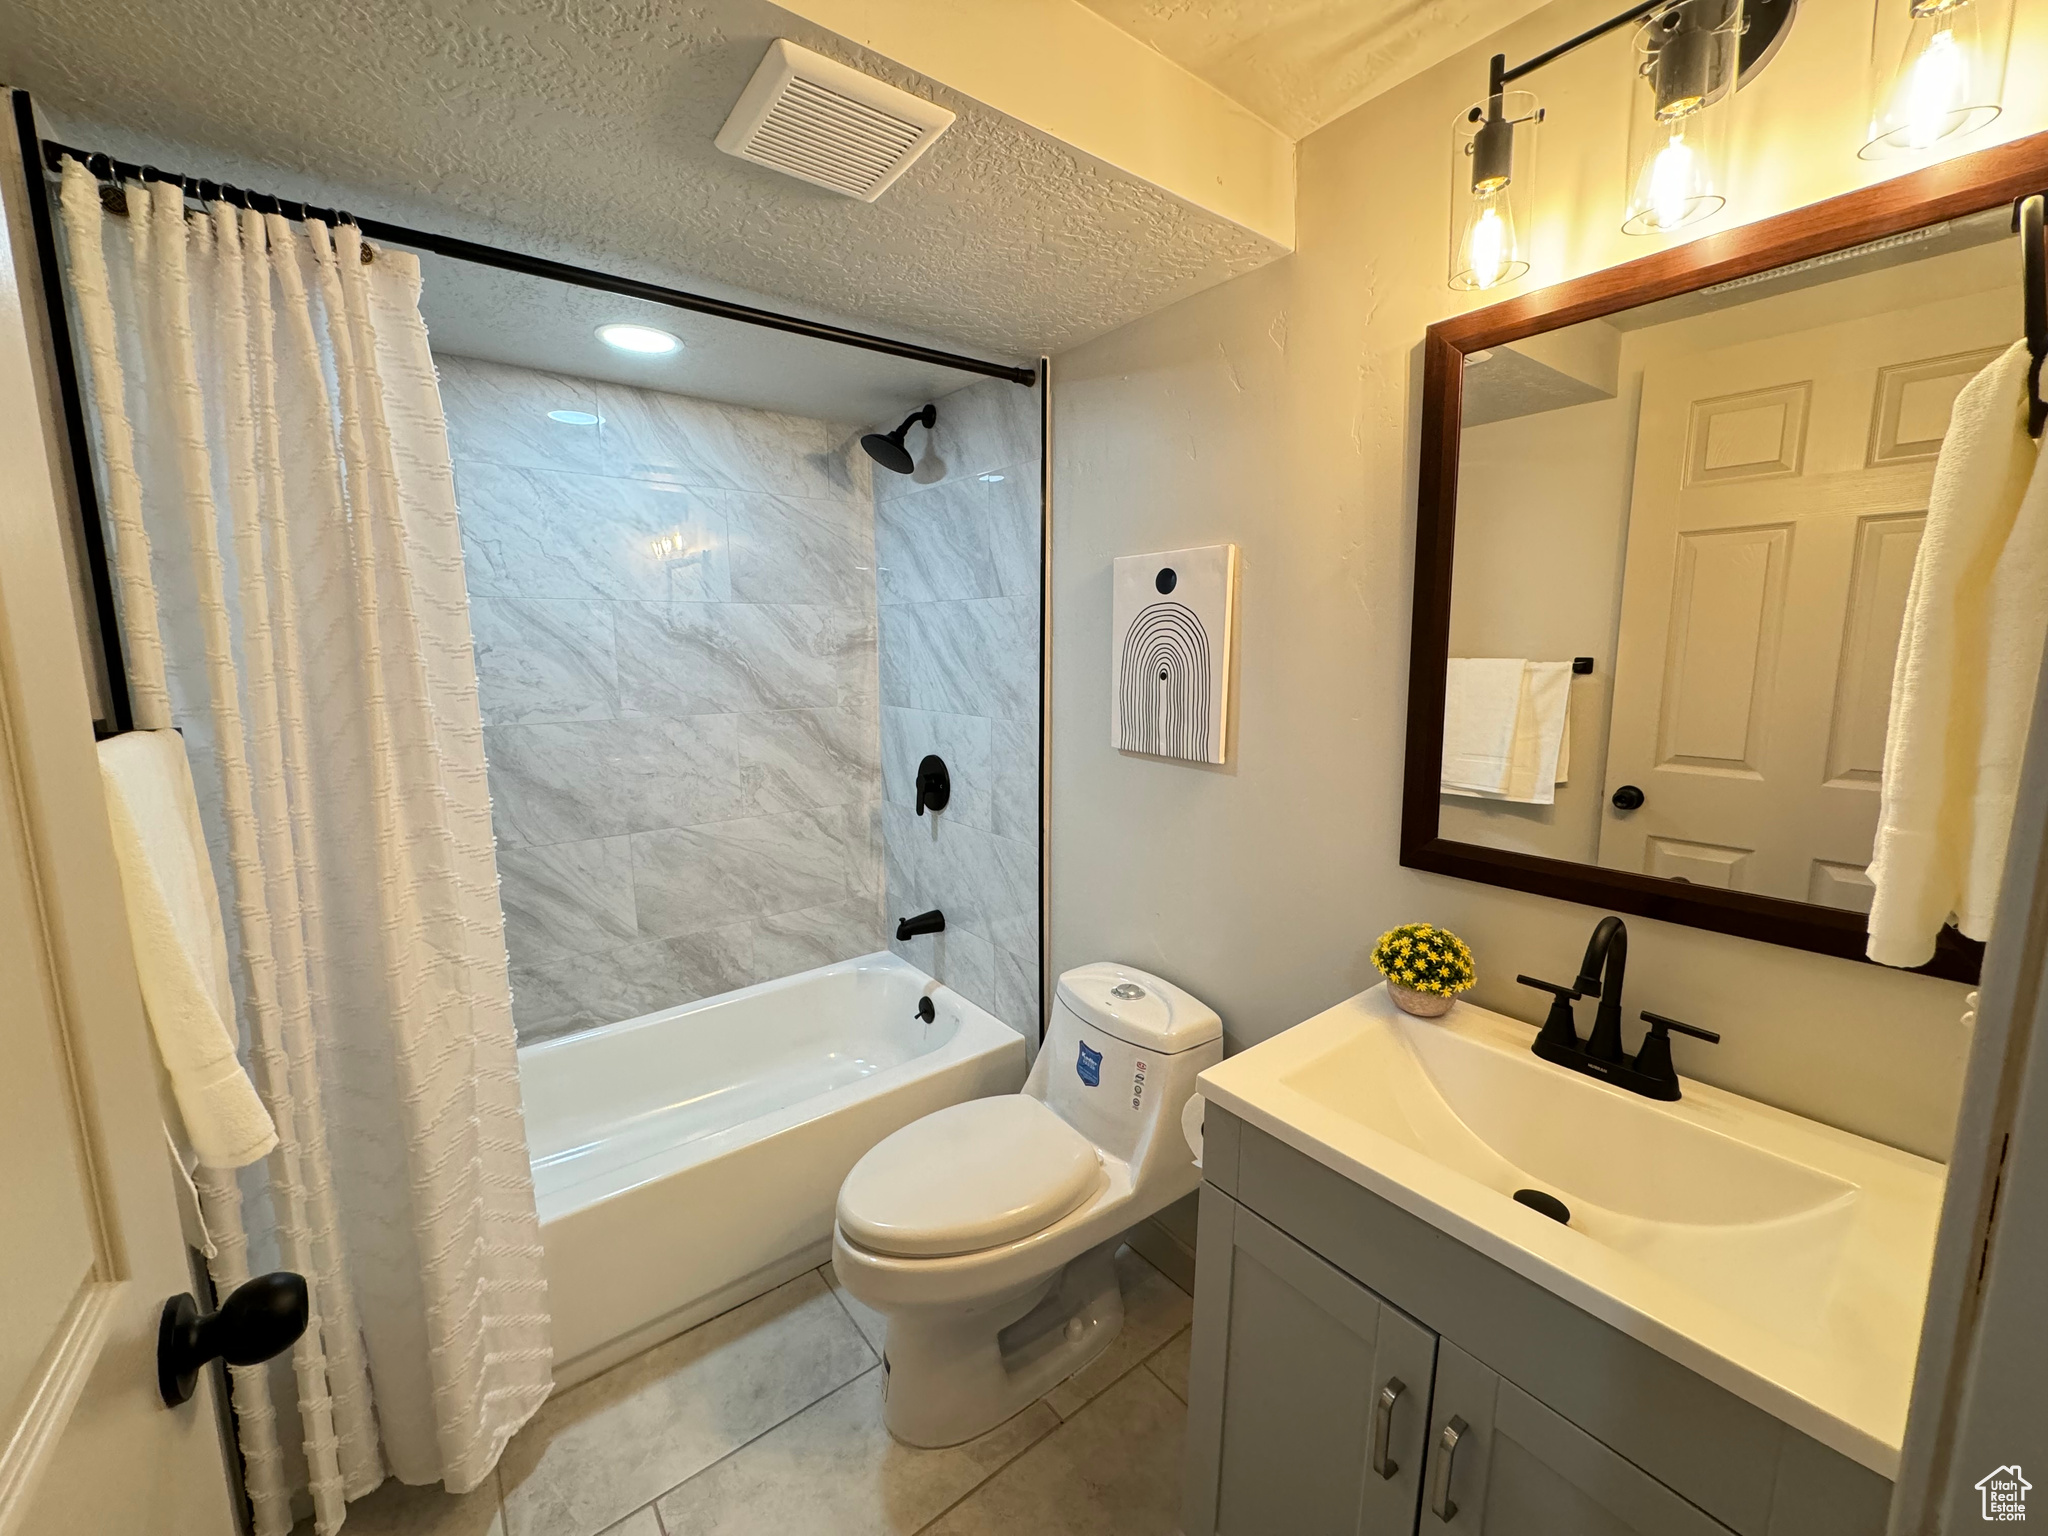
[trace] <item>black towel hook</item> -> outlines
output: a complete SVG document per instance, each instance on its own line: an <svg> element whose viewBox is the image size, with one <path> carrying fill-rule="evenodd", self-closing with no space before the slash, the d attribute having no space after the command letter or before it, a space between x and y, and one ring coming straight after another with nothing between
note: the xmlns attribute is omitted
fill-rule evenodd
<svg viewBox="0 0 2048 1536"><path fill-rule="evenodd" d="M2044 215L2048 215L2048 195L2037 193L2019 199L2014 206L2014 226L2020 237L2023 268L2025 333L2030 356L2028 429L2030 437L2039 439L2048 420L2048 404L2042 396L2043 359L2048 359L2048 235L2044 235Z"/></svg>

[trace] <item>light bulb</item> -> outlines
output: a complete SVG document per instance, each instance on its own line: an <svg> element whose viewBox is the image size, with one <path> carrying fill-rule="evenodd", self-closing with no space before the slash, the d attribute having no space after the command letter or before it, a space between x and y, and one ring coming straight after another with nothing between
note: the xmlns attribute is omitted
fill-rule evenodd
<svg viewBox="0 0 2048 1536"><path fill-rule="evenodd" d="M1680 129L1673 133L1668 143L1655 156L1650 170L1648 200L1657 228L1675 228L1684 222L1690 200L1696 160Z"/></svg>
<svg viewBox="0 0 2048 1536"><path fill-rule="evenodd" d="M1970 72L1968 55L1949 24L1950 14L1944 11L1919 54L1904 73L1901 86L1905 98L1901 114L1905 120L1907 145L1915 150L1928 147L1961 125L1969 91Z"/></svg>
<svg viewBox="0 0 2048 1536"><path fill-rule="evenodd" d="M1486 290L1515 274L1517 245L1511 210L1503 187L1475 195L1475 208L1468 225L1460 265L1471 288Z"/></svg>

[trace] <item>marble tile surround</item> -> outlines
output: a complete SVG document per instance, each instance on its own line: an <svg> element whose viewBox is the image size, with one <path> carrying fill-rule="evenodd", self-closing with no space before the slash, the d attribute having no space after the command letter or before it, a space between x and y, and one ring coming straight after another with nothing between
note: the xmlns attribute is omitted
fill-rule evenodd
<svg viewBox="0 0 2048 1536"><path fill-rule="evenodd" d="M847 427L450 357L438 359L456 469L518 1030L523 1041L604 1023L882 947L898 916L937 907L948 913L948 933L891 946L1020 1030L1035 1049L1040 1011L1038 910L1040 526L1038 394L991 380L941 398L936 430L911 436L918 469L906 478L873 469ZM915 764L935 750L950 764L955 797L943 815L916 817ZM550 409L594 414L596 426L555 423Z"/></svg>
<svg viewBox="0 0 2048 1536"><path fill-rule="evenodd" d="M522 1041L613 1021L883 947L882 780L872 477L855 432L832 424L445 356L437 359L455 464L517 1028ZM554 410L589 413L597 424L557 423Z"/></svg>
<svg viewBox="0 0 2048 1536"><path fill-rule="evenodd" d="M917 467L911 476L874 473L884 880L891 917L938 907L947 914L947 931L891 947L1020 1030L1035 1051L1040 1020L1039 843L1041 536L1039 395L992 379L942 397L934 431L911 430ZM919 817L914 813L916 765L931 751L947 760L953 799L944 813Z"/></svg>

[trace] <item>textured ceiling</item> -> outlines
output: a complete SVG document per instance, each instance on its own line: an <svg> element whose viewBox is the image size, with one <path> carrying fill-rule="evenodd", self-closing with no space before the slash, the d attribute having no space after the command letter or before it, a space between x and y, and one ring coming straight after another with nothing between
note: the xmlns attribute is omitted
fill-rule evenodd
<svg viewBox="0 0 2048 1536"><path fill-rule="evenodd" d="M1080 0L1085 5L1223 92L1276 128L1298 140L1389 87L1538 9L1547 0ZM1474 97L1484 93L1485 81L1475 80Z"/></svg>
<svg viewBox="0 0 2048 1536"><path fill-rule="evenodd" d="M738 297L755 296L801 312L1019 360L1068 346L1283 254L1274 244L757 0L0 0L0 76L31 91L58 128L96 148L405 222ZM711 141L771 39L783 35L952 108L960 119L880 202L864 205L718 153Z"/></svg>

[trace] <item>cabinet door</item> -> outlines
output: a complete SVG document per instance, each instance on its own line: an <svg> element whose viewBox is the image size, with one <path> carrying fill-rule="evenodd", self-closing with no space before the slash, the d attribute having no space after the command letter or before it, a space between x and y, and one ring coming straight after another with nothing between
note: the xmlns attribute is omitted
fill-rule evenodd
<svg viewBox="0 0 2048 1536"><path fill-rule="evenodd" d="M1196 1343L1198 1385L1191 1381L1188 1531L1230 1536L1410 1536L1415 1527L1436 1336L1261 1219L1212 1190L1204 1189L1202 1253L1225 1256L1198 1273Z"/></svg>
<svg viewBox="0 0 2048 1536"><path fill-rule="evenodd" d="M1727 1529L1674 1492L1445 1340L1440 1343L1420 1525L1423 1536L1731 1536Z"/></svg>

